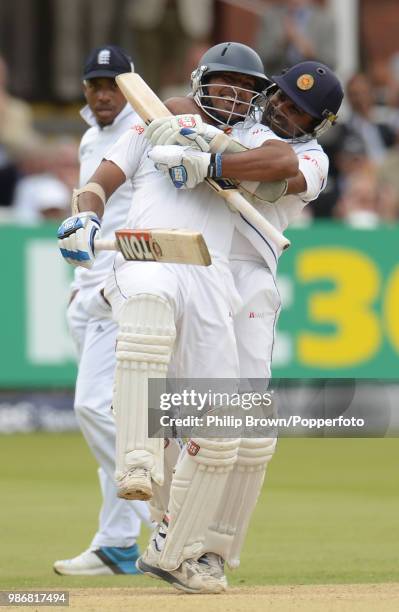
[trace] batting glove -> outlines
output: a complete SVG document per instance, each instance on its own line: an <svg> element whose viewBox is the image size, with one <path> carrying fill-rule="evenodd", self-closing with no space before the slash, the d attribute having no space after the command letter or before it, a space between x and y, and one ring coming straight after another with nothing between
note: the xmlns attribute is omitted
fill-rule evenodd
<svg viewBox="0 0 399 612"><path fill-rule="evenodd" d="M211 159L211 154L194 150L188 147L171 145L167 146L155 146L148 154L149 158L153 161L157 169L166 174L170 179L175 187L179 189L184 188L192 189L202 182L209 176L214 176L215 163ZM221 171L221 156L217 155L220 159L218 162Z"/></svg>
<svg viewBox="0 0 399 612"><path fill-rule="evenodd" d="M224 133L216 127L204 123L199 114L188 114L186 115L179 115L172 117L166 117L154 120L146 129L145 136L149 139L153 146L166 145L176 145L189 146L204 152L210 152L210 143L216 135Z"/></svg>
<svg viewBox="0 0 399 612"><path fill-rule="evenodd" d="M96 237L99 237L100 233L101 224L100 220L94 212L83 212L66 219L60 226L57 234L60 251L62 256L67 262L73 266L81 266L87 268L91 268L95 259L94 242Z"/></svg>

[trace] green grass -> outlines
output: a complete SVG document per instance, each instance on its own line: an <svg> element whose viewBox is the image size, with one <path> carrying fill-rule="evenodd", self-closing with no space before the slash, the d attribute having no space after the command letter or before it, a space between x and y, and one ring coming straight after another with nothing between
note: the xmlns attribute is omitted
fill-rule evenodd
<svg viewBox="0 0 399 612"><path fill-rule="evenodd" d="M253 519L242 557L241 567L229 576L231 585L350 583L399 581L398 549L399 475L398 469L399 439L286 439L280 441ZM26 435L0 436L0 477L1 483L0 526L0 588L70 588L90 586L156 586L156 582L144 577L59 577L51 571L53 560L77 555L88 545L95 530L100 501L95 464L79 434L30 434ZM140 544L145 545L149 533L145 529Z"/></svg>

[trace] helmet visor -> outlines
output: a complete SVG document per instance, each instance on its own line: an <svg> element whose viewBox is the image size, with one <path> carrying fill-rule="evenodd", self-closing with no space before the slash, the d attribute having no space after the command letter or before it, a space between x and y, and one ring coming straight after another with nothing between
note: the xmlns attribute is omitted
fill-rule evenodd
<svg viewBox="0 0 399 612"><path fill-rule="evenodd" d="M261 112L264 102L264 96L257 91L235 85L231 85L221 82L214 82L200 85L195 95L195 99L197 103L206 114L219 124L225 126L231 126L239 122L246 121L249 117L255 121Z"/></svg>

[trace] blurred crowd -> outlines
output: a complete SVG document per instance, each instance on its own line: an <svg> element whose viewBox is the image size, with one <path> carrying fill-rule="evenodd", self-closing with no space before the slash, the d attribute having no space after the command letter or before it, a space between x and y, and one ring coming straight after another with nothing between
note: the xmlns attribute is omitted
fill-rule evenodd
<svg viewBox="0 0 399 612"><path fill-rule="evenodd" d="M57 66L52 82L55 98L65 103L81 101L81 75L82 63L88 48L108 42L120 44L132 54L137 70L162 97L188 92L188 76L207 47L217 41L217 6L221 1L236 7L243 4L235 0L129 0L115 2L111 0L68 0L68 12L62 0L51 2L51 15L54 31L54 58ZM330 175L326 189L318 200L306 207L306 222L316 218L331 218L364 228L398 221L399 214L399 44L398 53L367 65L345 83L345 104L337 125L319 139L330 159ZM77 135L61 134L50 139L35 129L31 105L9 93L17 91L9 82L6 62L0 57L0 221L9 220L35 224L44 219L62 219L68 214L71 191L78 181ZM301 60L317 59L336 69L337 45L336 24L328 0L248 0L248 8L256 17L257 28L254 32L252 45L261 55L267 74L273 75ZM5 5L0 6L1 28L11 27L11 14ZM7 47L15 65L14 41L10 39ZM28 46L33 41L25 36L25 62L30 58ZM15 0L16 4L27 10L30 4ZM83 18L87 36L80 36Z"/></svg>
<svg viewBox="0 0 399 612"><path fill-rule="evenodd" d="M0 222L17 222L25 224L37 224L47 219L58 220L68 216L72 189L77 185L79 172L77 143L74 139L64 136L49 141L35 129L32 110L27 102L10 95L7 84L7 67L4 59L0 57Z"/></svg>

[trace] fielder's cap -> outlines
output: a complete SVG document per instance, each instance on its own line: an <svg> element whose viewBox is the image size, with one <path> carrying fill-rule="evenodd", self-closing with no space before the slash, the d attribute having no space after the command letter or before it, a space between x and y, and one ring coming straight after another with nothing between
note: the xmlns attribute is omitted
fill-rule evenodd
<svg viewBox="0 0 399 612"><path fill-rule="evenodd" d="M86 60L83 73L83 79L85 80L100 77L104 77L113 78L119 74L134 71L134 66L131 57L121 47L114 45L106 45L92 50Z"/></svg>

